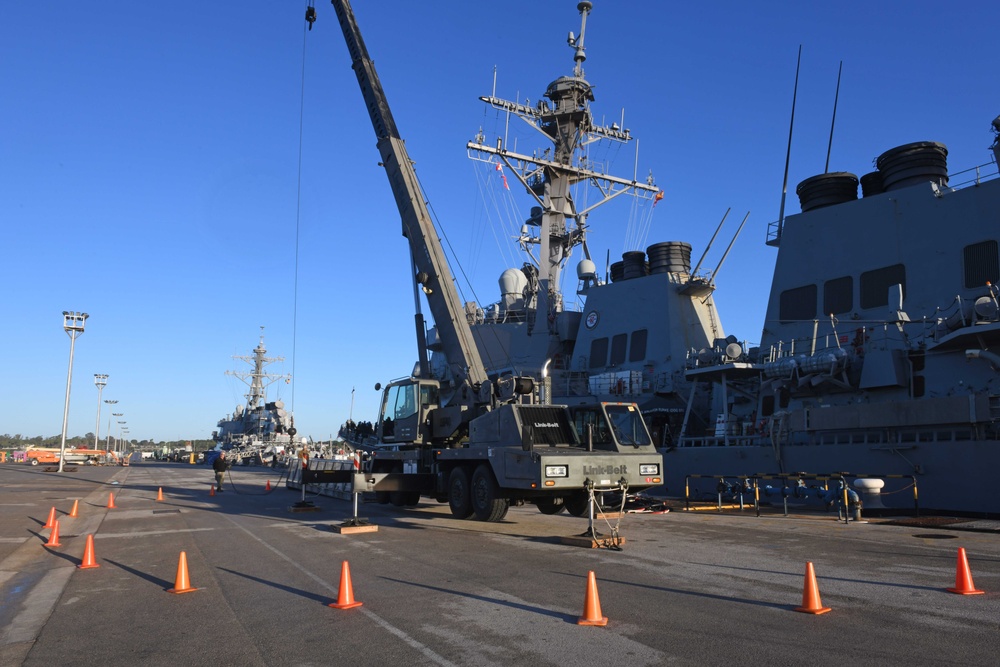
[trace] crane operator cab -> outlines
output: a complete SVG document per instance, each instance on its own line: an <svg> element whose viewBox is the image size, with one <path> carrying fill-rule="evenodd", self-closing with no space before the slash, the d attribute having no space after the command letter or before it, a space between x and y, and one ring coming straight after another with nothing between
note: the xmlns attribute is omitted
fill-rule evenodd
<svg viewBox="0 0 1000 667"><path fill-rule="evenodd" d="M391 443L406 443L423 441L422 425L425 423L428 412L439 405L439 387L437 381L408 378L392 382L386 387L383 395L377 434L382 442Z"/></svg>

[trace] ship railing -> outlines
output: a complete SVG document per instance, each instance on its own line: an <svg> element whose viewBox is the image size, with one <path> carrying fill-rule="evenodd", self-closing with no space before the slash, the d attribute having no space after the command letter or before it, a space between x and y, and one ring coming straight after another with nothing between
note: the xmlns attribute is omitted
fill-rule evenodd
<svg viewBox="0 0 1000 667"><path fill-rule="evenodd" d="M851 327L812 337L806 336L783 340L770 345L760 358L761 363L769 363L782 359L800 356L809 357L838 349L861 351L864 348L894 344L901 347L905 345L906 338L901 334L897 325L902 324L909 326L924 326L930 329L928 336L933 335L933 331L940 327L937 319L919 319L900 322L881 320L851 320ZM908 329L908 336L912 338L913 332ZM962 317L958 315L960 327Z"/></svg>
<svg viewBox="0 0 1000 667"><path fill-rule="evenodd" d="M885 446L889 447L913 444L977 440L981 438L975 426L967 425L944 425L889 429L883 428L831 430L798 432L795 442L788 443L793 446L803 445L814 446L851 445ZM752 422L733 418L728 424L729 435L722 433L698 436L683 436L678 439L677 448L703 447L757 447L771 443L768 433L747 432L755 428Z"/></svg>
<svg viewBox="0 0 1000 667"><path fill-rule="evenodd" d="M985 181L997 178L1000 174L997 162L991 161L949 175L949 186L954 189L960 188L972 185L978 185ZM960 178L965 180L956 180Z"/></svg>
<svg viewBox="0 0 1000 667"><path fill-rule="evenodd" d="M678 441L678 447L688 448L697 447L737 447L760 446L764 440L764 436L760 434L742 433L737 432L742 426L742 422L729 421L728 428L730 432L728 436L724 434L696 436L681 436ZM751 426L748 422L746 428Z"/></svg>
<svg viewBox="0 0 1000 667"><path fill-rule="evenodd" d="M772 493L781 495L784 515L789 516L788 499L801 500L817 498L826 503L837 504L841 519L848 523L850 506L855 505L855 520L860 520L860 512L865 500L855 491L851 491L849 480L870 479L910 480L910 484L892 492L876 492L873 502L877 502L881 506L881 497L893 493L900 493L912 489L915 516L920 515L918 485L916 475L859 473L840 472L819 474L800 472L796 473L751 473L739 475L699 474L686 474L684 483L685 501L685 510L714 509L719 512L729 509L746 510L748 505L754 508L757 517L761 517L761 482L769 480L780 481L782 486L776 489L765 486ZM691 481L699 479L717 480L714 497L710 502L692 506L699 501L692 499ZM806 481L822 482L822 488L805 486ZM834 482L841 488L831 491L829 482ZM753 504L746 503L745 495L752 495ZM724 503L728 498L732 504Z"/></svg>
<svg viewBox="0 0 1000 667"><path fill-rule="evenodd" d="M567 396L589 396L589 373L585 371L573 371L558 369L554 369L550 375L551 381L551 388L554 395Z"/></svg>
<svg viewBox="0 0 1000 667"><path fill-rule="evenodd" d="M782 229L782 220L777 220L768 223L766 238L765 243L767 245L776 247L780 244L780 240Z"/></svg>
<svg viewBox="0 0 1000 667"><path fill-rule="evenodd" d="M671 393L674 389L674 375L670 372L663 372L651 375L642 371L614 371L607 373L593 374L587 371L572 371L553 367L550 376L552 380L552 389L555 395L566 396L581 396L606 394L615 395L638 401L655 393Z"/></svg>
<svg viewBox="0 0 1000 667"><path fill-rule="evenodd" d="M833 331L813 337L805 337L793 338L787 341L782 340L769 346L766 354L762 354L759 361L763 363L775 362L779 359L794 357L798 355L810 356L814 354L840 348L848 348L851 344L851 335L856 331L850 330L848 331ZM811 320L811 322L817 323L821 320Z"/></svg>
<svg viewBox="0 0 1000 667"><path fill-rule="evenodd" d="M590 393L598 395L608 394L626 397L634 397L643 393L643 375L641 371L612 371L612 372L590 375L589 382Z"/></svg>

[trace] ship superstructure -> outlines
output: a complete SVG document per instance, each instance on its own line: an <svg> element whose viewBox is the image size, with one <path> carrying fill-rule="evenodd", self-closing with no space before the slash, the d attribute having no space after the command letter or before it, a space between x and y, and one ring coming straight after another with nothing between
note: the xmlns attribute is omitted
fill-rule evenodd
<svg viewBox="0 0 1000 667"><path fill-rule="evenodd" d="M760 348L729 356L725 350L688 361L693 396L710 396L713 431L683 433L666 457L676 486L691 474L739 477L766 474L769 479L839 475L857 479L874 478L887 494L876 502L895 507L913 506L978 514L1000 514L1000 500L987 492L1000 461L1000 238L1000 188L996 160L949 177L944 144L923 140L887 150L875 160L878 169L859 178L850 172L825 173L805 180L797 188L803 212L772 225L767 244L779 248ZM1000 133L1000 117L992 123Z"/></svg>

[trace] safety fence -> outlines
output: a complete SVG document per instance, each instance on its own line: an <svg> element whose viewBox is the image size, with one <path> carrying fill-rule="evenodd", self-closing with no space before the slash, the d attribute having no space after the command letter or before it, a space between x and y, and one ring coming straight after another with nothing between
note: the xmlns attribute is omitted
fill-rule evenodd
<svg viewBox="0 0 1000 667"><path fill-rule="evenodd" d="M346 455L337 455L330 459L309 459L305 474L305 491L310 494L326 496L344 500L350 500L352 495L352 485L350 479L355 470L354 458ZM298 490L302 489L303 477L303 471L300 459L294 459L290 465L286 484L287 488Z"/></svg>

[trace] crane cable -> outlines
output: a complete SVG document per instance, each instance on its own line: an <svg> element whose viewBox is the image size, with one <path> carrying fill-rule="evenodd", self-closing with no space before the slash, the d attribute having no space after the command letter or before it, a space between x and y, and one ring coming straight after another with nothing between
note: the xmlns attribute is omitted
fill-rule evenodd
<svg viewBox="0 0 1000 667"><path fill-rule="evenodd" d="M299 258L302 170L302 159L304 128L304 107L307 31L311 31L313 24L316 20L316 15L312 0L308 0L305 12L306 27L303 31L302 63L301 72L300 97L299 140L297 162L297 185L295 231L295 249L293 291L293 312L292 325L291 398L289 407L290 413L294 414L295 386L296 375L295 371L297 332L297 294L299 271Z"/></svg>

